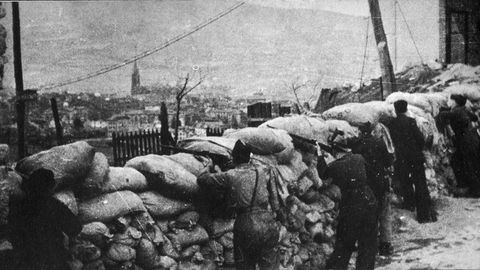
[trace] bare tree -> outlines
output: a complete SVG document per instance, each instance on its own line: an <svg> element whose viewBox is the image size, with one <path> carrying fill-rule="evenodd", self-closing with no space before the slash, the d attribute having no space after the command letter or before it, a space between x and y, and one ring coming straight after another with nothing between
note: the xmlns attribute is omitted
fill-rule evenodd
<svg viewBox="0 0 480 270"><path fill-rule="evenodd" d="M199 77L197 81L197 82L190 86L189 84L192 82L190 75L190 73L187 73L185 77L180 77L179 80L177 87L176 100L176 118L174 119L175 123L175 137L174 139L177 144L178 140L179 118L181 109L181 103L184 97L187 95L200 85L202 84L205 78L199 70Z"/></svg>
<svg viewBox="0 0 480 270"><path fill-rule="evenodd" d="M319 93L317 93L319 87L321 83L321 80L311 81L307 81L303 83L299 83L299 78L291 82L288 87L292 92L294 94L299 113L305 113L310 110L313 106ZM305 98L303 104L300 100L299 93L302 89L304 93L303 95ZM307 91L309 92L304 92Z"/></svg>

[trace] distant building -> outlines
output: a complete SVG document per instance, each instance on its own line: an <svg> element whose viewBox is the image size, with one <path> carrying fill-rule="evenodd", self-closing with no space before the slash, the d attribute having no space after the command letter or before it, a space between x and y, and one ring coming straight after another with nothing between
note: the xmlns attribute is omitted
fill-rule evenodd
<svg viewBox="0 0 480 270"><path fill-rule="evenodd" d="M254 104L247 106L247 111L248 121L247 125L250 127L256 127L263 123L264 122L270 119L272 119L272 106L271 102L259 102Z"/></svg>

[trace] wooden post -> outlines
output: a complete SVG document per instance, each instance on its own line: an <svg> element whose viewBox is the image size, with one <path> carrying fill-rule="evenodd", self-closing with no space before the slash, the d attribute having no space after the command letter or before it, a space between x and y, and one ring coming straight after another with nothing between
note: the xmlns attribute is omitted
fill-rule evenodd
<svg viewBox="0 0 480 270"><path fill-rule="evenodd" d="M60 121L58 111L57 103L55 98L51 98L50 103L51 101L51 106L54 120L56 132L56 135L57 145L62 145L63 143L63 130Z"/></svg>
<svg viewBox="0 0 480 270"><path fill-rule="evenodd" d="M16 88L16 109L18 141L18 158L22 158L26 156L25 141L25 101L21 99L23 92L23 75L22 71L21 50L20 20L19 11L19 6L18 2L12 2L12 20L13 42L14 66L14 72Z"/></svg>
<svg viewBox="0 0 480 270"><path fill-rule="evenodd" d="M160 118L161 124L160 137L160 141L161 145L167 145L171 144L169 139L171 135L170 135L169 131L168 114L166 105L163 101L161 104L161 111ZM162 149L162 153L165 154L164 149Z"/></svg>
<svg viewBox="0 0 480 270"><path fill-rule="evenodd" d="M380 92L380 97L381 101L384 101L384 93L382 81L382 77L379 78Z"/></svg>
<svg viewBox="0 0 480 270"><path fill-rule="evenodd" d="M389 52L387 40L384 29L379 5L378 0L368 0L371 17L378 51L380 60L380 64L384 86L385 91L385 95L389 95L391 93L396 91L395 82L395 77L391 60Z"/></svg>

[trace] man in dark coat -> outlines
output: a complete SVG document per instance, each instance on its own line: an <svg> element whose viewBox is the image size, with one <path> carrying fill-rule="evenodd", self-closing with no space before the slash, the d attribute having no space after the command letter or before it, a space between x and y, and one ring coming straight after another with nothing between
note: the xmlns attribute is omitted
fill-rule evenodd
<svg viewBox="0 0 480 270"><path fill-rule="evenodd" d="M377 251L377 234L378 230L377 221L377 202L373 192L368 186L365 160L361 155L352 153L343 147L335 146L334 153L336 160L330 163L327 168L321 176L324 178L332 178L332 184L337 185L340 189L342 194L336 234L336 241L334 251L327 262L326 269L346 270L352 253L355 249L355 244L358 243L358 253L356 263L356 269L360 269L367 270L374 269L375 259Z"/></svg>
<svg viewBox="0 0 480 270"><path fill-rule="evenodd" d="M393 249L391 242L392 240L392 217L389 192L390 192L390 182L388 176L389 170L393 163L393 154L389 153L383 139L376 137L372 135L373 129L373 125L368 122L361 125L359 128L361 132L359 139L351 142L352 152L358 154L362 155L366 162L366 167L367 181L369 186L373 191L378 202L379 239L379 254L386 256L392 255Z"/></svg>
<svg viewBox="0 0 480 270"><path fill-rule="evenodd" d="M403 100L399 100L394 103L395 111L397 115L388 125L392 139L395 148L396 160L394 164L394 176L400 184L403 201L403 208L413 211L416 207L417 215L417 219L418 223L433 222L437 220L437 216L427 187L424 164L425 159L422 151L425 143L423 136L414 119L406 115L408 103Z"/></svg>
<svg viewBox="0 0 480 270"><path fill-rule="evenodd" d="M203 192L216 196L216 194L226 194L226 202L235 209L236 215L234 227L234 251L236 270L255 270L257 264L260 269L279 269L280 259L278 250L279 228L276 222L274 213L279 209L279 198L276 183L270 168L249 164L251 151L243 142L237 141L232 153L233 161L235 168L224 172L200 175L197 181Z"/></svg>
<svg viewBox="0 0 480 270"><path fill-rule="evenodd" d="M53 172L46 169L38 169L22 182L22 189L26 196L21 202L13 203L10 207L9 220L10 236L10 240L13 246L13 252L11 269L46 269L59 270L68 269L69 254L64 244L64 234L70 237L76 236L81 230L81 225L77 218L63 203L52 197L52 192L55 184Z"/></svg>
<svg viewBox="0 0 480 270"><path fill-rule="evenodd" d="M442 109L437 117L438 122L442 125L450 125L454 133L453 142L455 149L451 162L457 180L457 184L459 188L467 187L469 190L468 195L474 197L480 197L480 154L478 150L480 146L479 138L475 130L472 125L472 122L477 121L477 117L465 108L466 99L463 95L451 95L449 102L451 109Z"/></svg>

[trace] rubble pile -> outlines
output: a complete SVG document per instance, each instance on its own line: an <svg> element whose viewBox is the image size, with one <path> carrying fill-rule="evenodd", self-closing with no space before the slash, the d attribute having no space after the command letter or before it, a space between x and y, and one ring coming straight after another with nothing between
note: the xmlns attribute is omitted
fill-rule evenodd
<svg viewBox="0 0 480 270"><path fill-rule="evenodd" d="M83 141L56 147L25 158L17 163L14 173L1 181L8 187L10 200L18 200L24 196L20 188L22 174L27 175L39 167L54 169L56 185L55 197L66 205L79 218L83 225L80 235L69 244L74 260L70 263L74 269L212 269L233 266L233 230L234 218L216 215L211 223L202 222L200 207L203 203L196 180L199 175L214 168L211 158L184 153L169 155L149 155L136 157L128 161L124 167L110 167L103 155ZM316 171L316 155L312 155L305 146L299 148L285 130L270 128L249 128L235 131L225 137L192 138L179 143L181 147L201 151L220 152L231 158L231 151L236 140L242 138L254 146L253 163L267 165L274 169L284 208L281 223L281 254L282 269L293 269L301 264L308 269L317 269L325 264L327 258L333 250L338 203L341 195L337 187L322 182ZM316 122L322 130L318 129L319 140L325 140L328 135L328 126L323 121L302 116L307 121Z"/></svg>

